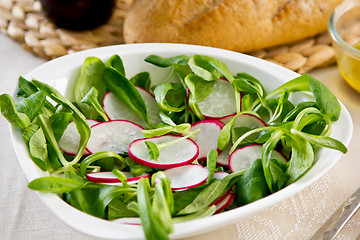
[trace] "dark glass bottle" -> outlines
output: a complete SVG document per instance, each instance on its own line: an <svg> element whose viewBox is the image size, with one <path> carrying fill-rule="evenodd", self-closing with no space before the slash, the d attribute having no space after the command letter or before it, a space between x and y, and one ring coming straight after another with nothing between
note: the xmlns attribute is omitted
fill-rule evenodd
<svg viewBox="0 0 360 240"><path fill-rule="evenodd" d="M40 0L43 10L46 15L53 23L59 27L68 29L73 30L86 30L95 28L107 22L111 15L113 9L115 5L115 0Z"/></svg>

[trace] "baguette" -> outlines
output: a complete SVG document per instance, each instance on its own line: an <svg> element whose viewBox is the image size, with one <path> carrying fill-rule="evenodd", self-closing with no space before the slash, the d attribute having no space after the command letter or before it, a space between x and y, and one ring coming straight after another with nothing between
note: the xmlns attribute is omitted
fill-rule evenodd
<svg viewBox="0 0 360 240"><path fill-rule="evenodd" d="M164 42L171 43L183 43L209 46L241 52L247 52L296 41L326 31L328 19L336 6L344 0L136 0L126 15L124 25L124 38L126 43Z"/></svg>

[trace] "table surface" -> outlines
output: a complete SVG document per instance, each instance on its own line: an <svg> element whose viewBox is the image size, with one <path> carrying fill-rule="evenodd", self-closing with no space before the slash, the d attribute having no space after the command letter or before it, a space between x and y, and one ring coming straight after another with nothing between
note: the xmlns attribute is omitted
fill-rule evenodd
<svg viewBox="0 0 360 240"><path fill-rule="evenodd" d="M354 134L347 154L343 156L335 166L319 180L306 189L292 197L254 216L239 221L229 226L205 234L190 238L194 240L229 239L308 239L321 225L332 212L353 192L360 186L360 149L359 145L360 141L359 133L360 129L360 95L349 87L342 78L336 66L332 66L313 71L311 74L328 86L346 107L352 116L354 125ZM0 239L7 239L94 239L74 230L62 222L41 202L36 193L27 188L27 181L17 160L10 138L9 124L1 115L0 120L0 135L2 139L0 143L0 187L1 191L0 198ZM12 93L16 86L18 77L25 74L45 61L26 51L17 43L5 36L0 34L0 93ZM360 233L360 213L357 213L348 223L338 237L338 239L355 239Z"/></svg>

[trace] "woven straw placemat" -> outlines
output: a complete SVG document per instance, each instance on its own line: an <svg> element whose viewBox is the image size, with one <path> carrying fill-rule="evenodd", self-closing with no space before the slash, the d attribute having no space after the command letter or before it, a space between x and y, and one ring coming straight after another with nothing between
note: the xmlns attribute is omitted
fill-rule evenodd
<svg viewBox="0 0 360 240"><path fill-rule="evenodd" d="M86 31L71 31L59 28L50 22L43 14L41 10L41 3L37 0L0 0L0 32L19 42L26 49L47 60L59 57L74 52L97 47L120 44L124 44L123 33L123 21L127 10L134 0L117 0L115 9L111 18L107 23L95 29ZM271 61L302 74L316 68L328 65L335 61L335 56L328 33L325 33L294 43L261 50L249 53L248 54Z"/></svg>

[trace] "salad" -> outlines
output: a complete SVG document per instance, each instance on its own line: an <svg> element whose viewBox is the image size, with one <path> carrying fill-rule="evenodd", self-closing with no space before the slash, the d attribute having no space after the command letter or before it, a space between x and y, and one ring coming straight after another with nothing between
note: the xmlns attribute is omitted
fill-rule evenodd
<svg viewBox="0 0 360 240"><path fill-rule="evenodd" d="M218 59L202 55L165 57L150 55L144 61L159 67L159 71L172 70L158 85L153 85L149 72L141 72L130 78L126 77L124 66L121 57L115 54L105 62L96 57L88 57L82 66L74 88L74 101L70 101L49 85L34 79L30 80L20 77L16 92L18 98L14 100L9 94L0 95L1 113L12 125L21 129L32 160L42 170L48 172L48 176L35 179L28 184L29 188L38 191L55 193L72 206L90 215L122 224L141 224L147 239L168 239L176 223L209 216L248 204L280 190L302 177L314 165L316 149L323 147L334 149L346 153L347 149L341 142L330 137L332 122L338 120L341 108L337 99L322 83L307 74L298 77L267 93L260 80L246 73L231 74L226 65ZM300 91L312 94L315 100L292 104L290 95Z"/></svg>

